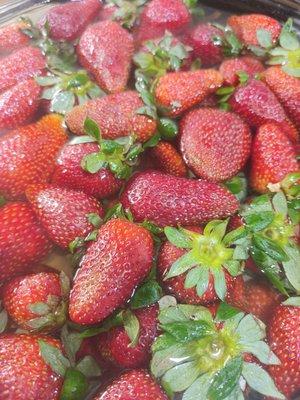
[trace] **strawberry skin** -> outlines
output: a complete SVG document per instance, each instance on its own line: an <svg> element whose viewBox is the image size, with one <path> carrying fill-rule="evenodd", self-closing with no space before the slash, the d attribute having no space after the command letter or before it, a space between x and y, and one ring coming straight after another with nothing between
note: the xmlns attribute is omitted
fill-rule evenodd
<svg viewBox="0 0 300 400"><path fill-rule="evenodd" d="M135 220L141 222L146 219L162 226L182 224L185 225L197 225L203 222L216 218L224 218L236 212L238 208L238 203L236 199L230 192L214 183L207 181L176 177L158 172L150 171L137 174L130 180L121 197L121 202L125 209L129 209L132 213Z"/></svg>
<svg viewBox="0 0 300 400"><path fill-rule="evenodd" d="M40 103L41 87L36 83L34 79L28 79L17 84L0 95L0 129L11 129L24 124L30 122L36 113Z"/></svg>
<svg viewBox="0 0 300 400"><path fill-rule="evenodd" d="M38 341L42 340L51 345L60 348L61 346L59 341L43 335L11 334L4 334L0 336L0 386L1 400L58 400L60 391L62 384L62 378L52 371L50 367L44 361L41 356Z"/></svg>
<svg viewBox="0 0 300 400"><path fill-rule="evenodd" d="M28 78L33 77L42 73L46 66L46 62L45 58L40 50L31 46L27 46L20 49L7 56L1 60L0 67L0 93L15 85L15 84L24 80Z"/></svg>
<svg viewBox="0 0 300 400"><path fill-rule="evenodd" d="M50 114L42 118L37 122L33 124L19 128L4 135L0 139L0 193L10 199L18 198L24 193L27 186L34 183L42 183L48 181L54 169L56 155L60 148L67 141L67 136L62 126L62 118L55 114Z"/></svg>
<svg viewBox="0 0 300 400"><path fill-rule="evenodd" d="M126 220L118 219L112 219L100 228L97 241L90 245L81 263L81 268L76 275L70 297L69 315L72 321L81 324L92 324L100 322L108 316L116 309L124 304L131 296L134 289L146 277L150 270L153 256L153 241L149 231Z"/></svg>
<svg viewBox="0 0 300 400"><path fill-rule="evenodd" d="M249 77L253 77L258 74L264 71L265 69L263 65L260 60L254 57L248 56L243 56L241 57L228 59L224 60L220 66L219 71L223 77L226 85L232 86L236 86L239 82L238 72L245 72Z"/></svg>
<svg viewBox="0 0 300 400"><path fill-rule="evenodd" d="M272 318L267 327L267 333L268 341L272 350L281 361L281 365L273 365L268 367L268 371L272 377L278 389L289 399L296 398L300 390L300 364L299 360L300 356L299 344L300 332L300 307L279 305L274 312Z"/></svg>
<svg viewBox="0 0 300 400"><path fill-rule="evenodd" d="M69 244L78 237L84 237L93 230L93 226L88 220L87 215L93 213L98 214L101 218L104 213L102 206L98 201L82 192L78 192L74 190L48 185L39 184L29 186L26 192L27 197L31 204L39 220L47 232L50 238L59 246L63 248L68 248Z"/></svg>
<svg viewBox="0 0 300 400"><path fill-rule="evenodd" d="M154 148L150 149L150 155L155 161L157 169L169 174L180 177L184 177L187 176L187 168L180 154L174 146L170 143L166 141L160 141Z"/></svg>
<svg viewBox="0 0 300 400"><path fill-rule="evenodd" d="M79 37L89 23L95 18L101 7L101 4L99 0L83 0L79 1L71 1L66 4L60 5L53 7L46 13L43 16L39 22L39 26L42 27L47 22L49 26L51 37L56 40L65 40L70 41Z"/></svg>
<svg viewBox="0 0 300 400"><path fill-rule="evenodd" d="M222 111L217 109L203 108L188 113L181 122L180 129L181 133L180 140L181 151L185 161L195 174L199 177L213 181L222 181L230 178L238 173L244 166L250 154L251 140L251 132L247 125L234 113Z"/></svg>
<svg viewBox="0 0 300 400"><path fill-rule="evenodd" d="M29 42L29 37L20 30L26 28L27 24L23 22L17 22L0 28L0 53L7 53L27 45Z"/></svg>
<svg viewBox="0 0 300 400"><path fill-rule="evenodd" d="M84 143L74 145L67 143L62 149L56 161L56 165L52 179L52 183L59 186L82 191L88 195L93 196L100 199L109 197L117 193L121 187L122 181L116 178L110 170L103 168L94 174L84 171L81 165L82 159L88 154L99 151L99 146L95 143Z"/></svg>
<svg viewBox="0 0 300 400"><path fill-rule="evenodd" d="M0 281L11 277L18 273L27 271L30 265L39 262L51 249L51 244L44 230L37 220L35 215L27 203L9 203L0 208L0 257L1 261L0 266Z"/></svg>
<svg viewBox="0 0 300 400"><path fill-rule="evenodd" d="M251 14L247 15L240 15L242 16L233 15L228 18L227 23L236 35L241 42L248 46L250 45L259 46L259 43L257 39L257 30L262 29L267 31L271 34L272 42L275 42L278 38L280 34L281 30L281 24L274 19L268 16L260 14Z"/></svg>
<svg viewBox="0 0 300 400"><path fill-rule="evenodd" d="M135 315L139 321L140 326L138 343L135 347L130 347L130 339L125 331L124 327L116 327L109 331L98 336L95 340L97 348L103 360L110 362L121 368L137 368L146 365L147 361L149 363L151 346L157 334L158 324L158 305L154 305L150 307L141 309L134 312Z"/></svg>
<svg viewBox="0 0 300 400"><path fill-rule="evenodd" d="M222 86L223 78L219 72L211 69L206 70L202 70L183 72L168 73L159 79L155 88L155 98L158 106L165 108L167 113L173 116L178 116L188 109L202 102L206 97L215 92L218 88Z"/></svg>
<svg viewBox="0 0 300 400"><path fill-rule="evenodd" d="M294 147L278 125L269 123L260 127L253 141L252 148L250 178L250 184L253 189L261 194L268 190L267 185L270 183L277 183L283 180L287 174L298 171L298 165L295 152Z"/></svg>
<svg viewBox="0 0 300 400"><path fill-rule="evenodd" d="M288 118L284 111L284 110L277 98L264 82L253 79L247 84L239 87L233 94L229 101L233 111L240 115L251 127L256 128L260 127L263 124L270 122L278 123L287 136L294 142L296 142L299 135L295 127Z"/></svg>
<svg viewBox="0 0 300 400"><path fill-rule="evenodd" d="M120 376L113 381L105 390L94 397L93 400L135 400L139 399L152 400L168 400L167 396L149 374L147 371L138 369L125 372Z"/></svg>
<svg viewBox="0 0 300 400"><path fill-rule="evenodd" d="M85 31L81 37L77 48L77 52L80 64L92 74L101 88L110 93L116 93L124 90L128 81L134 48L132 36L116 22L112 21L102 21L89 26Z"/></svg>
<svg viewBox="0 0 300 400"><path fill-rule="evenodd" d="M74 107L66 116L66 122L70 130L75 134L80 135L84 135L84 122L87 116L98 123L103 139L114 139L118 137L127 136L132 133L136 135L138 141L143 142L147 141L156 132L156 121L144 115L137 114L137 110L144 105L137 92L133 91L124 91L126 92L110 95L89 101L83 105Z"/></svg>

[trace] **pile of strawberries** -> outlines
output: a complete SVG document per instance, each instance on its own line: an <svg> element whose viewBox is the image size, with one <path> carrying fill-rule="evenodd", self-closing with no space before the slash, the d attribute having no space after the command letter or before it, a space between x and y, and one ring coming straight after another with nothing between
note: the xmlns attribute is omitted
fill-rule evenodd
<svg viewBox="0 0 300 400"><path fill-rule="evenodd" d="M300 395L300 277L299 225L300 219L300 175L298 161L300 122L300 42L290 19L283 25L270 17L258 14L230 16L224 26L210 16L206 18L197 0L110 0L103 4L98 0L72 0L49 8L37 23L25 18L0 29L0 400L7 400L220 400L251 399L258 394L267 399L297 399Z"/></svg>

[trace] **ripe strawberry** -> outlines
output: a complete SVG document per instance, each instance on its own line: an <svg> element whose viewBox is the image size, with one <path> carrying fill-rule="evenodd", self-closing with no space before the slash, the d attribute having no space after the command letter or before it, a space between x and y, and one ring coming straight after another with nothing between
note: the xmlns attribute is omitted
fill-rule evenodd
<svg viewBox="0 0 300 400"><path fill-rule="evenodd" d="M96 214L102 217L104 213L102 206L98 201L82 192L50 185L36 184L28 187L26 191L26 195L38 217L39 220L44 227L51 239L58 245L63 248L68 248L69 244L77 238L84 238L92 231L94 226L89 220L88 214Z"/></svg>
<svg viewBox="0 0 300 400"><path fill-rule="evenodd" d="M0 95L0 129L11 129L29 122L32 120L37 111L40 101L41 87L36 83L34 79L28 79L17 84Z"/></svg>
<svg viewBox="0 0 300 400"><path fill-rule="evenodd" d="M29 37L20 30L26 28L27 24L23 22L17 22L0 28L0 53L8 53L21 47L26 46L29 42Z"/></svg>
<svg viewBox="0 0 300 400"><path fill-rule="evenodd" d="M173 116L178 116L188 109L200 103L208 96L213 93L222 86L223 79L219 72L211 69L207 70L202 70L183 72L168 73L159 79L155 88L155 99L159 106L165 108L167 113Z"/></svg>
<svg viewBox="0 0 300 400"><path fill-rule="evenodd" d="M129 76L131 64L131 60L133 55L134 49L132 36L116 22L110 21L102 21L89 26L85 31L81 37L77 48L77 52L80 64L92 74L101 88L108 92L113 93L119 92L125 89Z"/></svg>
<svg viewBox="0 0 300 400"><path fill-rule="evenodd" d="M133 91L124 91L126 92L110 95L89 101L81 106L74 107L66 116L66 122L70 130L75 134L80 135L84 134L84 122L87 116L98 123L103 139L114 139L118 137L127 136L132 133L137 136L137 140L141 142L147 141L156 131L156 122L152 119L144 115L139 115L136 111L144 105L137 92Z"/></svg>
<svg viewBox="0 0 300 400"><path fill-rule="evenodd" d="M135 40L137 45L138 45L147 40L161 37L168 31L175 34L181 32L189 25L191 18L187 8L182 0L151 0L146 6L140 16L139 24L135 32Z"/></svg>
<svg viewBox="0 0 300 400"><path fill-rule="evenodd" d="M229 17L227 23L236 35L241 42L248 46L250 45L259 46L259 43L257 37L257 31L261 29L268 31L271 34L272 42L275 43L279 36L281 31L281 27L280 23L276 20L268 16L260 14L251 14L247 15L233 15Z"/></svg>
<svg viewBox="0 0 300 400"><path fill-rule="evenodd" d="M119 8L111 3L107 3L109 4L105 4L102 6L98 15L98 19L101 21L108 20L112 20L115 12L118 10L118 9Z"/></svg>
<svg viewBox="0 0 300 400"><path fill-rule="evenodd" d="M174 177L174 176L153 171L138 173L128 182L127 186L121 196L121 202L125 208L131 211L135 220L141 222L146 219L163 227L169 225L175 225L179 224L188 225L196 225L214 218L224 218L235 213L238 208L238 203L236 199L230 192L214 183L202 180Z"/></svg>
<svg viewBox="0 0 300 400"><path fill-rule="evenodd" d="M99 0L82 0L80 1L71 1L66 4L56 6L49 9L42 17L39 22L39 26L42 27L47 22L49 26L50 37L56 40L65 40L70 41L75 39L81 35L81 34L87 26L96 16L101 7L101 4Z"/></svg>
<svg viewBox="0 0 300 400"><path fill-rule="evenodd" d="M31 264L39 262L51 249L51 244L44 230L37 220L35 215L27 203L9 203L0 208L0 257L1 261L0 266L0 282L21 272L25 272Z"/></svg>
<svg viewBox="0 0 300 400"><path fill-rule="evenodd" d="M116 309L124 304L130 297L134 289L146 277L150 270L153 256L153 241L149 231L126 220L120 219L112 219L100 228L97 240L89 246L81 264L81 268L76 275L70 297L69 315L72 321L81 324L92 324L100 322L108 316Z"/></svg>
<svg viewBox="0 0 300 400"><path fill-rule="evenodd" d="M0 336L0 386L1 400L58 400L60 391L62 384L62 378L52 371L52 369L44 361L40 353L39 340L42 340L50 345L60 348L61 346L59 341L43 335L13 334L5 334Z"/></svg>
<svg viewBox="0 0 300 400"><path fill-rule="evenodd" d="M206 179L213 181L223 181L232 177L238 173L244 166L250 154L251 140L251 132L247 125L234 113L222 111L217 109L202 108L190 112L182 119L180 129L181 133L180 144L182 154L187 164L197 176Z"/></svg>
<svg viewBox="0 0 300 400"><path fill-rule="evenodd" d="M154 160L157 168L158 169L164 172L175 176L182 177L187 176L187 168L180 154L174 146L170 143L166 141L160 141L155 147L151 148L149 153Z"/></svg>
<svg viewBox="0 0 300 400"><path fill-rule="evenodd" d="M267 69L263 75L263 79L269 87L275 94L280 101L287 114L293 123L297 126L298 130L300 130L300 80L292 76L285 73L280 67L275 66Z"/></svg>
<svg viewBox="0 0 300 400"><path fill-rule="evenodd" d="M46 66L45 58L42 53L38 48L28 46L20 49L7 56L1 60L0 67L0 93L8 89L13 86L17 83L34 76L39 75L42 73Z"/></svg>
<svg viewBox="0 0 300 400"><path fill-rule="evenodd" d="M138 343L134 346L130 346L131 341L123 326L113 328L108 332L102 334L95 338L95 342L98 350L103 360L107 361L116 365L122 368L137 368L146 365L147 361L149 363L151 346L157 334L158 324L157 315L158 317L158 307L154 305L150 307L141 309L134 312L135 315L139 321L139 334Z"/></svg>
<svg viewBox="0 0 300 400"><path fill-rule="evenodd" d="M250 126L257 128L268 122L272 122L280 124L281 128L292 141L296 142L299 135L295 127L287 117L281 105L276 97L266 84L259 80L251 79L248 84L240 86L233 94L229 101L229 103L234 111L247 121Z"/></svg>
<svg viewBox="0 0 300 400"><path fill-rule="evenodd" d="M300 308L296 306L291 306L279 305L275 310L271 319L267 327L267 336L271 348L280 360L282 364L269 366L268 370L279 390L289 399L296 398L300 390L300 374L299 351L300 325Z"/></svg>
<svg viewBox="0 0 300 400"><path fill-rule="evenodd" d="M224 84L229 85L236 86L239 82L238 72L242 72L246 73L249 77L253 77L257 74L263 72L265 68L264 67L260 60L254 57L250 56L244 56L240 57L234 58L224 60L220 66L219 71L224 79Z"/></svg>
<svg viewBox="0 0 300 400"><path fill-rule="evenodd" d="M18 198L23 194L27 186L34 183L42 183L48 181L54 169L56 154L67 138L67 136L62 126L62 118L55 114L51 114L44 117L34 124L22 127L8 133L0 138L0 193L7 198Z"/></svg>
<svg viewBox="0 0 300 400"><path fill-rule="evenodd" d="M268 123L260 127L253 141L252 148L251 162L250 179L250 184L253 189L258 192L261 193L268 191L267 185L270 183L277 183L283 180L287 174L298 171L298 165L293 145L285 135L278 125L270 123Z"/></svg>
<svg viewBox="0 0 300 400"><path fill-rule="evenodd" d="M113 381L105 390L94 397L93 400L135 400L139 399L150 400L168 400L167 396L160 387L151 377L145 370L131 370L124 373Z"/></svg>

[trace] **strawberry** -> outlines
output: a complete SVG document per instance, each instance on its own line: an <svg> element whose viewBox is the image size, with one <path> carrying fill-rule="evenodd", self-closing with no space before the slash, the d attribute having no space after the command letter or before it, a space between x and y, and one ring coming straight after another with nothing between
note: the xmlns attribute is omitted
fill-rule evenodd
<svg viewBox="0 0 300 400"><path fill-rule="evenodd" d="M165 108L167 113L173 116L178 116L188 109L200 103L208 96L213 93L222 86L223 79L219 72L211 69L207 70L202 70L183 72L168 73L159 79L155 87L155 99L159 107Z"/></svg>
<svg viewBox="0 0 300 400"><path fill-rule="evenodd" d="M99 20L101 21L110 20L114 19L114 14L118 9L119 8L115 5L111 3L107 3L109 4L105 4L102 6L98 15Z"/></svg>
<svg viewBox="0 0 300 400"><path fill-rule="evenodd" d="M89 214L96 214L102 217L104 212L101 204L93 198L82 192L50 185L36 184L28 187L26 193L27 197L36 213L39 220L42 224L50 237L56 244L63 248L67 248L76 238L85 238L93 229L94 225L89 219Z"/></svg>
<svg viewBox="0 0 300 400"><path fill-rule="evenodd" d="M196 180L176 177L158 172L148 171L136 175L130 180L121 196L121 202L125 208L131 211L135 220L141 222L146 219L163 227L167 225L175 225L179 224L188 225L198 224L214 218L223 218L235 213L238 207L238 203L236 199L230 192L214 183L201 180Z"/></svg>
<svg viewBox="0 0 300 400"><path fill-rule="evenodd" d="M17 84L1 94L0 97L0 129L11 129L29 122L32 120L38 109L40 102L41 87L36 83L34 79L28 79Z"/></svg>
<svg viewBox="0 0 300 400"><path fill-rule="evenodd" d="M299 306L287 306L283 304L276 307L274 312L272 318L267 326L267 335L270 346L281 362L281 364L269 366L268 370L275 382L279 390L289 399L296 398L300 390L300 374L299 351L300 325L300 310Z"/></svg>
<svg viewBox="0 0 300 400"><path fill-rule="evenodd" d="M138 343L134 345L130 345L131 341L123 326L116 327L107 332L104 333L95 338L97 349L104 360L114 364L122 368L137 368L146 365L150 358L150 352L151 346L157 334L158 324L157 318L158 314L158 307L155 305L151 306L152 307L139 309L134 312L139 322L139 330Z"/></svg>
<svg viewBox="0 0 300 400"><path fill-rule="evenodd" d="M68 138L62 126L62 118L55 114L50 114L42 118L37 122L33 124L19 128L4 135L0 139L0 194L2 194L7 198L18 198L23 194L27 186L34 183L39 183L46 182L50 177L54 169L56 153Z"/></svg>
<svg viewBox="0 0 300 400"><path fill-rule="evenodd" d="M92 74L101 88L110 93L114 93L122 91L125 89L129 76L131 64L131 60L133 55L134 49L132 36L116 22L110 21L102 21L89 26L85 31L81 37L77 48L77 52L80 64Z"/></svg>
<svg viewBox="0 0 300 400"><path fill-rule="evenodd" d="M137 46L146 40L153 39L163 36L167 30L172 33L180 33L188 26L191 20L191 17L187 8L182 0L152 0L145 7L140 16L139 24L135 32L135 39Z"/></svg>
<svg viewBox="0 0 300 400"><path fill-rule="evenodd" d="M81 324L92 324L100 322L108 316L116 309L124 304L130 297L136 286L146 277L150 270L153 256L153 241L149 231L126 220L120 219L112 219L100 228L97 240L89 246L81 264L81 268L76 275L70 297L69 315L72 321Z"/></svg>
<svg viewBox="0 0 300 400"><path fill-rule="evenodd" d="M124 373L113 381L105 390L94 397L93 400L135 400L139 399L150 400L168 400L167 396L160 387L145 370L131 370Z"/></svg>
<svg viewBox="0 0 300 400"><path fill-rule="evenodd" d="M42 28L47 21L49 28L49 36L56 40L65 40L70 41L75 39L80 36L89 23L95 18L101 7L101 4L99 0L82 0L80 1L71 1L66 4L56 6L49 9L41 18L38 25Z"/></svg>
<svg viewBox="0 0 300 400"><path fill-rule="evenodd" d="M289 138L295 142L299 135L294 125L290 122L277 98L264 82L253 79L248 83L237 88L231 97L229 103L234 111L244 118L249 125L255 129L268 122L278 123Z"/></svg>
<svg viewBox="0 0 300 400"><path fill-rule="evenodd" d="M52 183L59 186L82 191L88 195L101 199L111 196L117 193L121 187L122 181L116 178L110 170L106 168L100 169L97 173L93 174L84 171L81 165L82 159L88 154L99 151L97 143L83 143L74 145L67 143L62 149L56 161L56 165L52 179Z"/></svg>
<svg viewBox="0 0 300 400"><path fill-rule="evenodd" d="M44 230L37 220L35 215L27 203L9 203L0 208L0 257L1 261L0 266L0 281L11 277L18 273L26 271L30 265L38 262L51 250L51 244Z"/></svg>
<svg viewBox="0 0 300 400"><path fill-rule="evenodd" d="M21 47L26 46L29 42L29 37L22 32L21 29L27 28L27 24L24 22L17 22L0 28L0 53L8 53Z"/></svg>
<svg viewBox="0 0 300 400"><path fill-rule="evenodd" d="M265 68L260 60L254 57L250 56L243 56L241 57L228 59L224 60L220 66L219 71L224 79L224 84L229 85L236 86L239 82L239 78L238 73L242 72L246 73L249 77L253 77L257 74L263 72Z"/></svg>
<svg viewBox="0 0 300 400"><path fill-rule="evenodd" d="M279 67L275 66L269 68L265 71L263 75L263 79L269 87L275 94L280 101L287 114L299 130L300 130L300 82L297 78L287 74Z"/></svg>
<svg viewBox="0 0 300 400"><path fill-rule="evenodd" d="M155 161L157 169L169 174L180 177L185 177L187 174L187 168L180 154L174 146L170 143L166 141L161 141L154 147L150 151L150 155Z"/></svg>
<svg viewBox="0 0 300 400"><path fill-rule="evenodd" d="M281 26L279 22L272 18L268 16L260 14L250 14L248 15L233 15L228 18L227 23L236 35L241 42L248 46L259 46L259 42L257 36L257 31L261 30L265 30L271 35L271 39L274 44L279 37L281 30Z"/></svg>
<svg viewBox="0 0 300 400"><path fill-rule="evenodd" d="M133 91L124 91L126 92L110 95L89 101L83 105L75 107L66 115L66 122L69 128L74 134L81 135L85 133L84 128L84 122L87 116L94 120L99 126L103 139L113 139L134 134L140 142L144 142L154 135L156 128L156 122L152 119L144 115L137 114L137 110L144 105L137 92Z"/></svg>
<svg viewBox="0 0 300 400"><path fill-rule="evenodd" d="M58 340L43 335L13 334L5 334L0 336L0 386L1 400L58 400L60 391L62 384L62 378L51 369L44 361L40 353L39 341L41 340L52 346L59 348L62 346Z"/></svg>
<svg viewBox="0 0 300 400"><path fill-rule="evenodd" d="M251 162L250 179L250 184L253 189L258 192L261 193L268 191L268 184L280 182L289 173L298 171L298 165L294 148L292 144L277 124L268 123L260 127L253 141L252 148Z"/></svg>
<svg viewBox="0 0 300 400"><path fill-rule="evenodd" d="M43 72L46 66L46 62L45 58L42 53L38 48L28 46L20 49L5 57L1 60L0 69L0 93L8 89L13 86L17 83L34 76L39 75Z"/></svg>
<svg viewBox="0 0 300 400"><path fill-rule="evenodd" d="M215 109L203 108L189 112L182 120L180 127L181 134L180 139L180 145L182 154L187 164L197 176L206 179L213 181L222 181L230 178L237 174L244 166L250 154L251 140L251 132L247 125L236 114Z"/></svg>
<svg viewBox="0 0 300 400"><path fill-rule="evenodd" d="M66 305L65 301L68 296L68 279L64 274L61 280L58 274L53 272L41 272L23 276L15 277L6 284L3 289L3 304L9 316L22 328L32 331L36 330L46 332L52 331L58 329L64 324L66 317Z"/></svg>

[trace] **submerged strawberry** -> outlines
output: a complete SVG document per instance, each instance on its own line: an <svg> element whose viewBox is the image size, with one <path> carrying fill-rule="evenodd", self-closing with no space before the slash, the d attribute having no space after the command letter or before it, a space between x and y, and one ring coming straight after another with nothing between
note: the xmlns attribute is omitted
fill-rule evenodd
<svg viewBox="0 0 300 400"><path fill-rule="evenodd" d="M237 85L239 82L239 73L246 73L249 77L253 77L257 74L261 73L265 70L264 66L260 60L254 57L250 56L243 56L236 58L228 59L224 60L220 66L219 70L224 79L224 83L227 85Z"/></svg>
<svg viewBox="0 0 300 400"><path fill-rule="evenodd" d="M29 42L29 37L22 32L22 29L27 28L27 23L20 21L22 22L13 23L6 26L0 28L0 53L8 53L21 47L26 46Z"/></svg>
<svg viewBox="0 0 300 400"><path fill-rule="evenodd" d="M187 176L187 168L180 154L174 146L170 143L166 141L160 141L154 148L150 149L150 156L154 159L156 168L164 172L175 176L182 177Z"/></svg>

